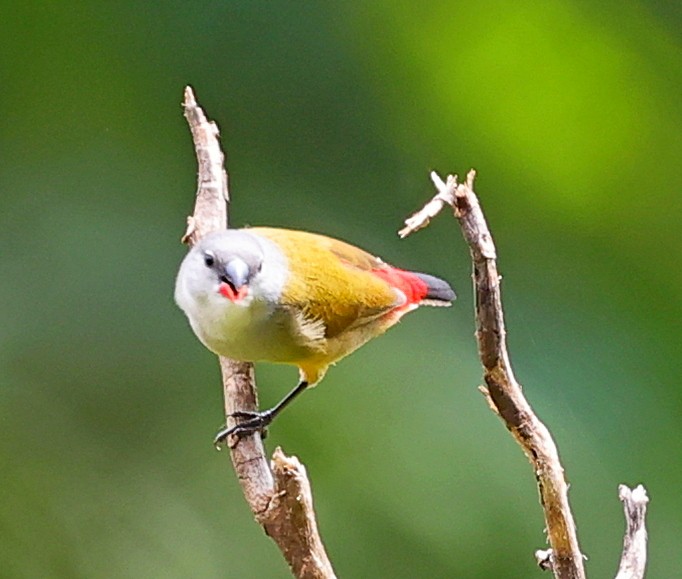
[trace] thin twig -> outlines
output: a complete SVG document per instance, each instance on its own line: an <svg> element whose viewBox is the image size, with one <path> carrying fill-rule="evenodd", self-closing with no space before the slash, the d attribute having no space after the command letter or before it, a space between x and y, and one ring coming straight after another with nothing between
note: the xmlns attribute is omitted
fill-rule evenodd
<svg viewBox="0 0 682 579"><path fill-rule="evenodd" d="M616 579L642 579L645 573L647 553L647 533L645 525L646 510L649 500L645 489L641 484L632 490L624 485L619 485L619 498L623 504L626 523L626 530L622 555Z"/></svg>
<svg viewBox="0 0 682 579"><path fill-rule="evenodd" d="M547 564L558 579L584 579L583 557L579 548L575 526L567 497L568 488L556 446L547 428L534 413L514 376L508 356L500 287L500 277L497 270L495 245L473 188L475 171L468 174L466 183L458 184L456 176L449 176L445 183L435 172L430 175L439 191L436 197L423 209L410 218L400 233L403 237L423 226L435 215L434 210L445 202L450 202L470 250L473 264L474 289L476 300L476 335L487 388L483 389L491 407L498 414L532 463L544 512L547 534L552 549L551 559Z"/></svg>
<svg viewBox="0 0 682 579"><path fill-rule="evenodd" d="M259 523L280 548L295 577L310 579L327 579L335 577L318 532L313 506L310 484L304 466L294 457L288 457L278 448L273 455L271 470L266 458L260 433L232 438L229 445L232 462L246 500ZM191 87L186 87L183 105L185 115L191 130L198 163L198 185L194 214L189 219L183 241L193 246L203 235L212 231L225 229L228 225L227 201L229 200L224 158L218 138L219 132L215 123L208 121L203 111L197 104ZM220 357L227 420L230 427L234 424L231 414L236 411L256 411L258 404L253 365Z"/></svg>

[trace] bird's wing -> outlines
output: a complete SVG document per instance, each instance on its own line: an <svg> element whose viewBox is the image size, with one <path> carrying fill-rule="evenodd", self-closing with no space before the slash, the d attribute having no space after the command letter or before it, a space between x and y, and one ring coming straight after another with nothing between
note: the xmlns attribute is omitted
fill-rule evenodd
<svg viewBox="0 0 682 579"><path fill-rule="evenodd" d="M251 232L261 235L275 242L287 257L290 274L282 298L282 304L301 312L306 320L324 324L326 338L332 338L350 329L367 323L403 304L404 298L384 279L373 272L388 268L380 259L347 243L321 235L299 231L268 228L251 228Z"/></svg>

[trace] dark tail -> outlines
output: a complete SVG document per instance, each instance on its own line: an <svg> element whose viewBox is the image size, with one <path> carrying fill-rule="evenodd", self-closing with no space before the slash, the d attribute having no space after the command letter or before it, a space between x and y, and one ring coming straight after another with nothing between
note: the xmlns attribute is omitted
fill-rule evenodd
<svg viewBox="0 0 682 579"><path fill-rule="evenodd" d="M427 284L428 291L425 297L421 300L421 304L425 305L440 306L449 306L452 301L456 299L456 295L454 291L446 281L431 275L415 272L410 272Z"/></svg>

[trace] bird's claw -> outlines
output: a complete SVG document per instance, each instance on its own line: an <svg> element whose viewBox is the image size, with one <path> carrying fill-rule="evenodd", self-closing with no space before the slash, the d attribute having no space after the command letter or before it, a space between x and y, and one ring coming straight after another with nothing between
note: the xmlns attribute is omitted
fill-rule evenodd
<svg viewBox="0 0 682 579"><path fill-rule="evenodd" d="M267 436L267 427L275 416L269 411L260 412L250 411L237 411L230 414L231 417L239 419L247 419L242 422L228 428L227 426L219 431L214 438L214 446L219 447L221 443L226 443L231 434L240 438L252 434L256 432L260 432L263 439Z"/></svg>

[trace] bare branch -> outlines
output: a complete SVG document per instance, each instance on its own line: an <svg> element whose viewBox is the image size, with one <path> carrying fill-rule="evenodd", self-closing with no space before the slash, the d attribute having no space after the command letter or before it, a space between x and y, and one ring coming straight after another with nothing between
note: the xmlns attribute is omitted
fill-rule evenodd
<svg viewBox="0 0 682 579"><path fill-rule="evenodd" d="M327 557L318 532L313 505L312 492L305 468L296 457L288 457L277 447L271 463L276 482L276 490L265 517L261 517L266 531L277 543L292 565L294 576L315 579L334 578L335 574ZM292 527L300 531L294 534L290 533Z"/></svg>
<svg viewBox="0 0 682 579"><path fill-rule="evenodd" d="M273 457L273 471L268 464L260 435L258 432L245 436L231 438L229 447L232 462L246 500L257 520L279 546L295 577L309 579L327 579L335 577L318 532L314 513L310 486L305 469L296 458L286 457L279 448ZM185 115L191 130L198 163L198 184L194 214L189 219L183 241L193 246L204 234L228 227L227 202L229 198L226 172L216 124L208 121L203 111L197 104L191 87L186 87L183 105ZM258 404L253 365L220 357L227 421L229 426L235 425L231 414L235 411L257 411Z"/></svg>
<svg viewBox="0 0 682 579"><path fill-rule="evenodd" d="M473 188L475 173L472 169L468 174L466 183L458 184L455 176L449 176L445 183L433 173L433 179L439 191L436 205L442 206L442 200L451 199L455 217L459 221L464 238L470 249L473 265L474 288L476 300L476 335L487 388L485 392L488 401L525 452L533 467L544 512L547 532L551 549L551 567L556 577L563 579L584 579L583 557L578 544L577 535L567 496L568 489L556 446L547 428L533 412L513 374L506 346L506 334L501 300L500 277L497 270L495 245ZM433 206L414 215L401 234L405 235L423 225L435 214Z"/></svg>
<svg viewBox="0 0 682 579"><path fill-rule="evenodd" d="M216 123L208 121L203 111L197 104L192 90L189 86L185 88L184 113L192 133L198 164L198 182L194 214L188 218L188 226L182 241L193 246L203 235L209 232L226 229L228 225L227 203L229 200L227 175L224 165L224 156L219 143L219 131Z"/></svg>
<svg viewBox="0 0 682 579"><path fill-rule="evenodd" d="M448 177L448 183L444 183L438 174L433 170L430 175L438 192L422 209L405 220L405 227L398 232L399 236L403 238L418 230L427 226L432 218L436 216L442 209L445 204L454 205L453 189L452 185L456 185L457 179L457 175L452 175Z"/></svg>
<svg viewBox="0 0 682 579"><path fill-rule="evenodd" d="M624 538L624 545L618 573L615 579L642 579L646 568L647 548L647 533L645 525L646 510L649 500L645 488L641 485L631 489L624 485L619 485L619 498L623 504L626 523L626 532Z"/></svg>

